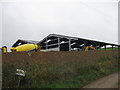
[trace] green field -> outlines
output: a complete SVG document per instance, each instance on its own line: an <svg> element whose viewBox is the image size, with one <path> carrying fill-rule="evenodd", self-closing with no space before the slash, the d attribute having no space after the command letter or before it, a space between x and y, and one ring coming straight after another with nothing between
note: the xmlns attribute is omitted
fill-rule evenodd
<svg viewBox="0 0 120 90"><path fill-rule="evenodd" d="M97 50L120 50L120 48L105 48L107 49L103 48L101 48Z"/></svg>

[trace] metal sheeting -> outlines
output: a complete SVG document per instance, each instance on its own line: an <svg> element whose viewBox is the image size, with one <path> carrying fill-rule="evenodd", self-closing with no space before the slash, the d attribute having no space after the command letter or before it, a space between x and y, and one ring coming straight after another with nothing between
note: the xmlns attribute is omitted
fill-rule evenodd
<svg viewBox="0 0 120 90"><path fill-rule="evenodd" d="M19 39L12 45L12 47L16 47L24 44L37 44L39 42L37 41L27 40L23 40Z"/></svg>

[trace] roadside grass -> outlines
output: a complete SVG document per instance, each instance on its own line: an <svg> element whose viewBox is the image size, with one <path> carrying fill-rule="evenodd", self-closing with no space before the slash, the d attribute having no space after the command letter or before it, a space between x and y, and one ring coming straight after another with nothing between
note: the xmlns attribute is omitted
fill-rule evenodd
<svg viewBox="0 0 120 90"><path fill-rule="evenodd" d="M109 56L111 57L105 56L100 56L102 57L96 60L86 60L66 61L62 61L58 63L56 62L47 62L44 64L39 64L27 63L21 67L21 66L18 65L18 66L11 64L7 63L3 63L3 70L2 74L3 84L3 88L17 88L19 79L15 74L16 72L16 68L18 68L22 69L26 71L26 75L25 78L22 78L20 84L19 88L81 88L85 85L91 82L100 78L108 75L115 72L118 72L118 62L120 59L120 57L117 55L113 56Z"/></svg>
<svg viewBox="0 0 120 90"><path fill-rule="evenodd" d="M87 71L88 72L83 72L83 74L80 74L76 75L70 79L69 80L58 82L60 81L57 82L53 82L52 84L48 84L41 87L44 88L81 88L85 85L93 81L108 75L114 73L114 72L118 72L118 67L110 68L112 69L105 67L101 67L99 68L96 66L93 68L98 68L96 69L92 69ZM99 69L98 71L97 69L98 69Z"/></svg>

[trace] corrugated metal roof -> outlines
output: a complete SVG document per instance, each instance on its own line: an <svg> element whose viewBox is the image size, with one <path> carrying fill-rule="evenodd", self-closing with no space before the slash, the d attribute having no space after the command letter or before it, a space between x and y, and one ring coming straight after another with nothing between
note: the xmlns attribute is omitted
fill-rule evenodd
<svg viewBox="0 0 120 90"><path fill-rule="evenodd" d="M18 39L12 46L12 47L16 47L23 44L36 44L40 41L27 40Z"/></svg>
<svg viewBox="0 0 120 90"><path fill-rule="evenodd" d="M45 39L54 38L56 37L57 39L57 37L69 39L74 39L75 40L82 41L90 43L97 43L101 45L107 45L120 46L120 45L115 44L111 43L109 43L98 41L86 39L81 38L77 37L73 37L64 35L54 34L49 34L49 35L45 37L45 38L40 41L29 40L25 40L19 39L11 46L14 47L18 46L19 43L19 45L26 44L36 44L40 45L40 44L45 42L47 40Z"/></svg>
<svg viewBox="0 0 120 90"><path fill-rule="evenodd" d="M37 43L39 44L43 43L42 42L48 38L53 37L62 37L70 39L77 39L83 41L92 42L102 44L109 45L120 46L120 45L111 43L104 42L93 40L85 39L77 37L73 37L64 35L54 34L49 34L49 35L39 42Z"/></svg>

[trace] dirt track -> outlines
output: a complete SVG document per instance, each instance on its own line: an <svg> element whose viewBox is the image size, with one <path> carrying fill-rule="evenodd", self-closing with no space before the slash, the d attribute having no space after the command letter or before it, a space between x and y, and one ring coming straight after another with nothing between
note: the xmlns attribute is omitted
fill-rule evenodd
<svg viewBox="0 0 120 90"><path fill-rule="evenodd" d="M100 79L94 82L83 87L84 88L118 88L118 73L113 73L115 74L112 74L103 78Z"/></svg>

